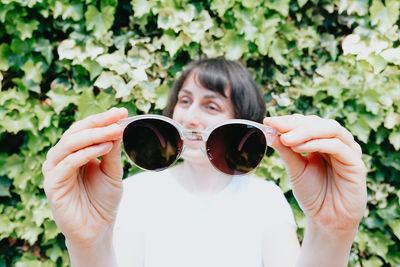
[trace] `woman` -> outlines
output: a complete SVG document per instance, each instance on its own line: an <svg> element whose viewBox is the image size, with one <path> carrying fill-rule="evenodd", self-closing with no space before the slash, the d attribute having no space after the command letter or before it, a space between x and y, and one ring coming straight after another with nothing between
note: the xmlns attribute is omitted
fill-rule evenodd
<svg viewBox="0 0 400 267"><path fill-rule="evenodd" d="M121 182L122 170L120 155L120 142L124 127L119 122L128 115L126 110L114 108L104 113L91 116L72 125L64 134L56 146L51 149L43 166L45 189L57 225L66 237L66 243L73 266L296 266L347 266L349 252L365 207L366 199L365 168L361 159L361 150L350 133L335 121L312 116L295 115L265 118L262 123L275 128L282 134L272 139L272 146L280 155L285 163L297 201L307 217L307 226L301 249L296 234L296 226L288 204L279 188L272 183L246 175L233 178L219 172L214 168L201 150L201 143L185 140L184 162L161 172L144 172ZM240 63L219 59L204 59L191 63L180 78L174 83L165 113L187 129L203 130L212 125L227 119L238 118L262 121L265 109L263 98L250 74ZM300 153L308 153L307 158Z"/></svg>

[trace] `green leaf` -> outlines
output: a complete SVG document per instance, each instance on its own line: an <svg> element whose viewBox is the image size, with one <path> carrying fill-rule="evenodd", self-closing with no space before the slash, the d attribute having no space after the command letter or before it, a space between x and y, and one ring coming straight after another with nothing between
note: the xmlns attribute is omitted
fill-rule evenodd
<svg viewBox="0 0 400 267"><path fill-rule="evenodd" d="M242 4L245 8L250 8L250 9L258 7L262 5L265 1L255 0L245 0L247 1L243 1Z"/></svg>
<svg viewBox="0 0 400 267"><path fill-rule="evenodd" d="M389 140L392 145L393 145L396 150L400 150L400 131L393 131L389 136Z"/></svg>
<svg viewBox="0 0 400 267"><path fill-rule="evenodd" d="M100 13L95 6L90 5L85 13L86 26L87 30L93 30L94 34L98 39L107 33L107 32L111 27L113 23L114 19L114 15L115 9L111 6L107 6L102 9Z"/></svg>
<svg viewBox="0 0 400 267"><path fill-rule="evenodd" d="M95 83L94 85L100 88L105 89L111 87L115 89L116 93L115 97L118 98L125 98L131 94L131 91L133 87L131 82L128 86L125 82L120 76L116 75L112 72L103 72L98 78Z"/></svg>
<svg viewBox="0 0 400 267"><path fill-rule="evenodd" d="M34 107L34 114L35 112L37 119L38 117L38 129L41 130L46 127L50 126L51 120L51 118L53 114L51 109L40 104L36 104Z"/></svg>
<svg viewBox="0 0 400 267"><path fill-rule="evenodd" d="M79 97L73 90L66 90L62 87L60 86L56 86L46 94L52 101L52 106L57 114L58 114L67 106L72 103L76 103L76 102Z"/></svg>
<svg viewBox="0 0 400 267"><path fill-rule="evenodd" d="M274 60L276 64L281 65L285 65L287 64L287 60L284 57L284 56L287 52L287 48L286 44L282 39L275 37L275 39L273 40L269 50L268 55Z"/></svg>
<svg viewBox="0 0 400 267"><path fill-rule="evenodd" d="M49 40L43 38L39 38L34 47L34 51L39 52L40 52L47 62L49 64L51 63L53 59L53 55L52 46Z"/></svg>
<svg viewBox="0 0 400 267"><path fill-rule="evenodd" d="M382 208L377 211L377 214L386 221L392 221L396 219L400 219L400 208L398 205L398 201L392 200L386 207ZM388 187L381 187L382 183L378 189L379 189L376 193L380 195L382 199L387 200L389 196L389 193L395 189Z"/></svg>
<svg viewBox="0 0 400 267"><path fill-rule="evenodd" d="M398 65L400 65L400 47L396 47L398 48L391 48L384 51L380 54L385 60L391 63Z"/></svg>
<svg viewBox="0 0 400 267"><path fill-rule="evenodd" d="M363 93L362 100L365 102L367 111L369 111L373 113L374 114L378 114L378 112L380 108L380 103L376 100L380 98L380 93L374 90L367 90L367 91Z"/></svg>
<svg viewBox="0 0 400 267"><path fill-rule="evenodd" d="M235 30L227 30L224 37L220 40L224 47L225 54L226 58L230 59L231 60L236 60L242 57L242 55L246 52L248 52L248 44L246 40L241 36L239 36Z"/></svg>
<svg viewBox="0 0 400 267"><path fill-rule="evenodd" d="M0 176L0 197L11 197L9 190L11 183L9 179L8 179L4 176Z"/></svg>
<svg viewBox="0 0 400 267"><path fill-rule="evenodd" d="M346 10L348 11L346 13L349 15L356 13L357 15L362 16L366 15L368 12L368 0L342 0L338 3L339 9L339 13L341 13Z"/></svg>
<svg viewBox="0 0 400 267"><path fill-rule="evenodd" d="M99 56L96 60L102 67L107 68L108 68L115 71L120 75L127 74L131 74L131 67L128 62L126 57L123 53L123 51L118 50L110 54L106 54Z"/></svg>
<svg viewBox="0 0 400 267"><path fill-rule="evenodd" d="M99 113L104 112L116 104L115 95L108 94L102 91L96 96L94 94L92 88L85 88L77 101L77 105L78 109L76 113L76 120L80 120L90 115Z"/></svg>
<svg viewBox="0 0 400 267"><path fill-rule="evenodd" d="M45 242L57 237L57 236L60 232L59 228L57 226L54 221L55 220L45 220L43 224L44 226L44 240Z"/></svg>
<svg viewBox="0 0 400 267"><path fill-rule="evenodd" d="M396 125L400 125L400 114L393 111L393 109L391 109L387 112L384 123L385 128L389 129L393 129Z"/></svg>
<svg viewBox="0 0 400 267"><path fill-rule="evenodd" d="M400 239L400 219L396 219L398 220L389 221L389 224L397 238Z"/></svg>
<svg viewBox="0 0 400 267"><path fill-rule="evenodd" d="M43 63L44 62L38 62L35 64L30 58L21 68L25 73L25 78L34 82L38 84L42 81L42 72L41 67Z"/></svg>
<svg viewBox="0 0 400 267"><path fill-rule="evenodd" d="M190 37L191 41L197 42L201 42L205 37L205 32L210 29L213 25L213 22L208 12L204 10L203 10L195 21L193 21L189 24L183 26L182 28L184 33L189 37Z"/></svg>
<svg viewBox="0 0 400 267"><path fill-rule="evenodd" d="M400 7L400 2L396 0L387 0L386 2L386 6L380 1L382 0L374 0L372 5L370 8L371 20L371 24L373 25L377 25L381 32L385 32L387 30L392 27L393 24L397 21L399 17Z"/></svg>
<svg viewBox="0 0 400 267"><path fill-rule="evenodd" d="M234 0L215 0L211 1L211 9L217 11L218 15L222 18L226 11L227 10L233 6L235 2Z"/></svg>
<svg viewBox="0 0 400 267"><path fill-rule="evenodd" d="M154 7L154 1L142 0L132 0L131 3L132 7L133 5L134 14L132 14L136 17L141 17L146 14L150 13L151 8Z"/></svg>
<svg viewBox="0 0 400 267"><path fill-rule="evenodd" d="M13 88L5 91L2 91L0 95L0 106L7 105L9 108L10 111L12 109L10 105L8 105L12 102L15 104L24 104L27 100L29 98L29 94L25 91L15 89L17 88Z"/></svg>
<svg viewBox="0 0 400 267"><path fill-rule="evenodd" d="M307 0L297 0L298 3L300 8L301 8L309 1Z"/></svg>
<svg viewBox="0 0 400 267"><path fill-rule="evenodd" d="M58 54L60 59L70 59L79 58L83 53L82 49L81 47L77 47L76 44L75 40L67 39L60 43L57 49Z"/></svg>
<svg viewBox="0 0 400 267"><path fill-rule="evenodd" d="M0 70L5 71L7 71L8 70L10 66L10 62L8 58L11 54L11 50L8 44L4 43L2 44L0 44Z"/></svg>
<svg viewBox="0 0 400 267"><path fill-rule="evenodd" d="M36 20L26 21L17 20L15 26L18 31L19 31L21 40L24 40L28 38L31 38L34 31L37 30L40 23Z"/></svg>
<svg viewBox="0 0 400 267"><path fill-rule="evenodd" d="M362 142L367 143L368 141L369 134L371 130L370 127L363 116L360 117L360 118L353 123L349 124L347 124L347 128L362 141Z"/></svg>
<svg viewBox="0 0 400 267"><path fill-rule="evenodd" d="M59 1L54 1L54 6L49 7L52 9L55 18L61 16L63 20L70 18L75 21L79 21L82 19L83 15L83 3L77 2L73 2L71 3Z"/></svg>
<svg viewBox="0 0 400 267"><path fill-rule="evenodd" d="M16 134L17 133L22 130L29 130L36 134L37 132L35 125L34 115L31 113L18 112L14 112L6 115L0 113L0 126L4 127L8 132Z"/></svg>
<svg viewBox="0 0 400 267"><path fill-rule="evenodd" d="M45 138L41 135L42 136L37 136L29 132L28 135L28 142L27 146L31 153L39 153L37 152L44 150L42 149L50 145L50 142ZM39 160L39 155L38 158Z"/></svg>
<svg viewBox="0 0 400 267"><path fill-rule="evenodd" d="M89 71L90 75L90 80L92 80L101 74L103 69L101 65L95 61L89 59L85 59L81 64L85 69Z"/></svg>
<svg viewBox="0 0 400 267"><path fill-rule="evenodd" d="M155 108L158 109L164 109L167 103L170 87L164 84L161 85L155 89L155 94L157 95L155 104Z"/></svg>
<svg viewBox="0 0 400 267"><path fill-rule="evenodd" d="M137 108L145 113L149 113L147 112L149 111L151 107L151 103L143 99L138 99L135 103L135 104Z"/></svg>
<svg viewBox="0 0 400 267"><path fill-rule="evenodd" d="M42 228L34 224L30 219L31 218L25 218L21 223L19 227L16 229L17 235L20 238L28 241L29 244L32 245L37 241L39 235L43 232Z"/></svg>
<svg viewBox="0 0 400 267"><path fill-rule="evenodd" d="M339 52L338 48L338 44L336 40L334 35L326 33L324 33L321 38L321 47L325 48L329 53L331 55L332 59L336 60L337 56Z"/></svg>
<svg viewBox="0 0 400 267"><path fill-rule="evenodd" d="M382 266L383 264L382 260L379 257L373 256L371 258L367 259L363 259L362 261L363 267L373 267Z"/></svg>
<svg viewBox="0 0 400 267"><path fill-rule="evenodd" d="M61 258L63 253L62 252L61 248L57 245L55 245L50 248L46 250L46 256L47 256L54 262L55 262L59 259L57 258Z"/></svg>
<svg viewBox="0 0 400 267"><path fill-rule="evenodd" d="M266 0L268 1L264 1L264 5L269 8L277 11L282 15L285 17L288 16L289 8L289 4L290 0Z"/></svg>
<svg viewBox="0 0 400 267"><path fill-rule="evenodd" d="M5 23L7 15L8 15L7 13L15 8L15 6L13 5L2 5L2 8L0 10L0 21L1 23Z"/></svg>
<svg viewBox="0 0 400 267"><path fill-rule="evenodd" d="M363 251L368 248L369 251L384 258L386 257L388 251L388 247L393 244L395 242L391 240L382 233L377 231L373 232L369 232L361 231L357 234L356 241L358 244L361 251Z"/></svg>
<svg viewBox="0 0 400 267"><path fill-rule="evenodd" d="M167 33L164 33L160 40L162 42L161 43L165 46L166 52L167 50L172 58L181 47L183 45L183 41L181 35L177 36L174 34L170 32L165 32Z"/></svg>
<svg viewBox="0 0 400 267"><path fill-rule="evenodd" d="M20 176L23 171L24 160L23 160L22 156L15 154L13 154L6 159L6 163L5 164L7 172L8 177L14 179L19 176Z"/></svg>

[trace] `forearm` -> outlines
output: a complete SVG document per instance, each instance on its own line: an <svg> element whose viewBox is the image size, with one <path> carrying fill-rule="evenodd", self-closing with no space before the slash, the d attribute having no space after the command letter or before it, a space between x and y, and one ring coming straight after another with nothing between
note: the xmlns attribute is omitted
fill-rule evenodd
<svg viewBox="0 0 400 267"><path fill-rule="evenodd" d="M308 222L303 241L299 258L295 267L318 267L322 266L327 267L344 267L348 266L349 255L353 241L357 231L357 228L351 230L334 233L322 227L315 223Z"/></svg>
<svg viewBox="0 0 400 267"><path fill-rule="evenodd" d="M68 251L72 267L85 267L90 266L109 267L113 267L117 266L117 263L114 249L113 247L112 238L108 238L102 242L98 242L91 246L83 247L78 244L74 244L66 240L66 244Z"/></svg>

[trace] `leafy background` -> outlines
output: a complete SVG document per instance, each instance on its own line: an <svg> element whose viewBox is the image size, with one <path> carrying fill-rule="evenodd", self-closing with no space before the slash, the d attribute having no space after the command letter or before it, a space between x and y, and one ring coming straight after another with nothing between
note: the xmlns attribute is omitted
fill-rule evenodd
<svg viewBox="0 0 400 267"><path fill-rule="evenodd" d="M52 0L0 0L0 266L69 266L63 238L53 221L43 189L41 167L48 149L56 144L61 135L74 121L117 105L128 108L130 115L150 112L159 113L166 104L166 98L170 85L187 63L200 57L224 56L234 60L239 59L251 70L264 92L269 114L278 115L295 113L312 114L337 120L351 131L363 148L364 159L368 167L368 206L350 255L350 266L400 266L400 107L400 38L399 23L400 2L396 0L254 0L244 1L226 0L204 1L166 0L85 0L60 1ZM293 198L283 164L276 153L270 153L256 173L279 183L292 205L299 227L298 235L303 238L304 217ZM124 158L125 177L137 172Z"/></svg>

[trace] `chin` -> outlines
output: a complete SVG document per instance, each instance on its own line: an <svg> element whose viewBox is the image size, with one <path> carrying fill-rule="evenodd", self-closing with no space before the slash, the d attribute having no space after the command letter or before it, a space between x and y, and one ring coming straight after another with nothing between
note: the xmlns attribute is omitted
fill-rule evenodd
<svg viewBox="0 0 400 267"><path fill-rule="evenodd" d="M184 162L189 162L194 163L199 165L208 164L209 164L209 161L202 151L199 149L193 150L188 148L187 147L183 153L182 158L186 161Z"/></svg>

